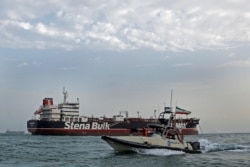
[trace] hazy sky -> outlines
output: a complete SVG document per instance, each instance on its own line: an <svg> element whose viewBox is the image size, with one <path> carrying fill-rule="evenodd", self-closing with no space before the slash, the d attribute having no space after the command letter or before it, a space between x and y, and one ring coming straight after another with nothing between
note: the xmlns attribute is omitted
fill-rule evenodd
<svg viewBox="0 0 250 167"><path fill-rule="evenodd" d="M247 0L227 0L223 1L213 0L187 0L172 1L168 0L156 1L139 1L129 0L125 1L83 0L64 0L37 1L31 0L1 0L0 6L0 132L10 129L26 130L26 121L32 117L33 113L42 103L43 97L53 97L55 103L63 102L62 90L65 86L69 94L69 101L76 101L77 96L80 100L80 113L89 116L112 116L122 110L128 110L130 116L137 116L137 110L143 118L153 116L155 109L162 111L164 104L169 105L171 88L174 92L173 104L192 111L192 116L201 118L200 124L203 132L249 132L250 117L250 7Z"/></svg>

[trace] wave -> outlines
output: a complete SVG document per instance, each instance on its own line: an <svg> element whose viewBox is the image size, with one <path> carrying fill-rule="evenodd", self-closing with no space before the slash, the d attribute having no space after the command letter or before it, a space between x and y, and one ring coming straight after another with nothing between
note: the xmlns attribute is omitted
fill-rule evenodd
<svg viewBox="0 0 250 167"><path fill-rule="evenodd" d="M181 155L185 154L184 152L171 150L165 149L136 149L135 152L137 152L139 154L149 155L162 156L166 156L177 155Z"/></svg>
<svg viewBox="0 0 250 167"><path fill-rule="evenodd" d="M241 145L235 144L226 144L214 143L206 139L199 139L200 144L202 152L204 153L211 152L227 151L242 152L246 152L250 151L250 147L248 146Z"/></svg>
<svg viewBox="0 0 250 167"><path fill-rule="evenodd" d="M225 144L217 143L210 141L207 139L199 139L201 149L202 153L217 152L223 151L240 152L250 152L250 147L249 145L231 144ZM164 156L181 155L186 154L186 153L181 151L177 151L165 149L135 149L134 152L138 154L149 155L160 156Z"/></svg>

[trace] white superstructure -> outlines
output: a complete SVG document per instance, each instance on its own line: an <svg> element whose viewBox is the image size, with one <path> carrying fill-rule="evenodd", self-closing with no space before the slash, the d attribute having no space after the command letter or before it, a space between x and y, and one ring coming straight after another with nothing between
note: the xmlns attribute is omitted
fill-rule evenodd
<svg viewBox="0 0 250 167"><path fill-rule="evenodd" d="M79 117L79 100L77 97L77 102L68 102L67 99L68 95L67 91L63 90L63 92L64 98L63 103L56 105L53 104L53 98L44 98L43 101L43 105L39 106L41 107L33 114L39 114L40 116L40 120L55 121L72 121L76 122L84 120L84 118Z"/></svg>

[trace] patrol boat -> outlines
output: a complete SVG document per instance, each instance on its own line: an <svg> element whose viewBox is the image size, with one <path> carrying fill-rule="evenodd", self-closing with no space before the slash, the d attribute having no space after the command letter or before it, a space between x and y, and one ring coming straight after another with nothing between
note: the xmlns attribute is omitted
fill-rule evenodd
<svg viewBox="0 0 250 167"><path fill-rule="evenodd" d="M200 144L198 141L192 142L188 142L184 141L184 136L180 129L177 128L172 125L172 121L173 121L175 116L172 111L171 113L170 111L170 117L167 121L167 125L163 126L159 125L148 125L156 130L152 133L148 137L146 132L144 136L122 136L118 137L104 136L100 137L109 144L115 151L120 152L130 152L130 151L134 152L138 151L142 149L165 149L185 152L186 153L201 153ZM168 112L164 112L165 115Z"/></svg>

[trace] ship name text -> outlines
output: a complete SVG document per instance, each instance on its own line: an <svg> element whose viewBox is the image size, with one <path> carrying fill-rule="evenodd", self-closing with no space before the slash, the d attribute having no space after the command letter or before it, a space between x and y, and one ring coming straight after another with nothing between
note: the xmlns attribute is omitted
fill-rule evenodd
<svg viewBox="0 0 250 167"><path fill-rule="evenodd" d="M108 122L100 123L96 122L88 123L79 123L69 122L65 122L65 127L63 128L68 129L108 129L110 128L110 124Z"/></svg>

